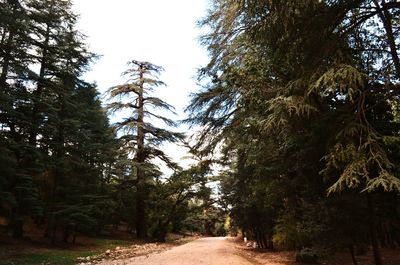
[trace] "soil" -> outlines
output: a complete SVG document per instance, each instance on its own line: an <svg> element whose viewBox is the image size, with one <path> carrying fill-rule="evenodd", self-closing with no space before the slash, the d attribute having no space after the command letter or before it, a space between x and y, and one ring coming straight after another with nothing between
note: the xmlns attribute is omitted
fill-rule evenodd
<svg viewBox="0 0 400 265"><path fill-rule="evenodd" d="M211 238L202 238L174 248L162 252L125 259L117 259L104 261L97 264L104 265L132 265L136 264L145 265L205 265L250 265L259 264L252 259L237 252L235 244L231 241L221 237L215 237Z"/></svg>

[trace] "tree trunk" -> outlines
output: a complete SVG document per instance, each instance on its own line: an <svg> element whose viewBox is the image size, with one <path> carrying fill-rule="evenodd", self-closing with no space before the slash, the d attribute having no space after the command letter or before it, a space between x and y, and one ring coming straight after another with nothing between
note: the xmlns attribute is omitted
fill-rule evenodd
<svg viewBox="0 0 400 265"><path fill-rule="evenodd" d="M54 220L52 228L51 243L54 245L56 241L57 229L57 220Z"/></svg>
<svg viewBox="0 0 400 265"><path fill-rule="evenodd" d="M269 248L270 250L274 250L274 245L273 241L272 236L269 236L269 240L268 238L269 244Z"/></svg>
<svg viewBox="0 0 400 265"><path fill-rule="evenodd" d="M147 237L147 216L146 210L145 199L146 199L144 190L145 186L145 175L142 166L145 161L144 140L145 140L144 121L144 86L143 88L144 82L143 78L144 70L142 64L139 69L140 71L140 80L138 100L138 107L137 130L137 152L136 156L137 182L137 191L136 216L136 237L142 239Z"/></svg>
<svg viewBox="0 0 400 265"><path fill-rule="evenodd" d="M47 67L47 63L48 49L50 38L50 26L47 24L45 40L43 44L42 55L39 75L37 83L37 87L33 94L34 94L32 111L31 116L31 126L29 134L29 143L32 147L36 147L37 137L40 120L39 112L41 111L41 101L40 99L42 95L44 87L43 80L44 82L45 72Z"/></svg>
<svg viewBox="0 0 400 265"><path fill-rule="evenodd" d="M67 243L70 236L70 231L68 225L67 225L64 230L63 235L63 242Z"/></svg>
<svg viewBox="0 0 400 265"><path fill-rule="evenodd" d="M352 261L354 265L358 265L355 255L354 248L355 247L351 244L349 247L350 254L352 258Z"/></svg>
<svg viewBox="0 0 400 265"><path fill-rule="evenodd" d="M13 43L14 37L17 32L15 26L12 21L9 26L8 37L6 37L7 33L7 29L4 27L1 42L3 49L3 55L1 59L0 58L1 63L0 84L0 123L7 124L12 127L8 118L9 114L7 108L12 110L12 103L6 96L9 92L9 86L7 80L9 72L10 64L12 57L11 52L13 47ZM16 2L14 2L13 9L13 14L16 12L17 6Z"/></svg>
<svg viewBox="0 0 400 265"><path fill-rule="evenodd" d="M158 242L165 242L166 240L167 230L167 226L169 222L162 222L160 219L158 222L158 226L154 234L154 236Z"/></svg>
<svg viewBox="0 0 400 265"><path fill-rule="evenodd" d="M367 203L369 219L369 223L371 242L372 246L374 255L375 265L383 265L383 264L380 251L379 244L377 236L376 227L376 219L374 207L372 200L371 195L367 195Z"/></svg>
<svg viewBox="0 0 400 265"><path fill-rule="evenodd" d="M146 238L147 236L147 227L146 216L145 203L142 197L137 199L136 208L136 234L137 238L142 239Z"/></svg>
<svg viewBox="0 0 400 265"><path fill-rule="evenodd" d="M4 92L7 85L6 80L7 82L7 76L9 69L9 65L11 57L10 52L11 54L11 44L13 36L13 32L10 32L10 33L9 37L5 46L5 53L3 57L2 71L0 77L0 87Z"/></svg>
<svg viewBox="0 0 400 265"><path fill-rule="evenodd" d="M21 217L17 217L13 219L11 224L12 228L12 234L13 238L19 239L23 237L23 221Z"/></svg>
<svg viewBox="0 0 400 265"><path fill-rule="evenodd" d="M17 30L16 29L14 22L11 22L11 24L9 28L9 34L4 44L4 49L3 53L4 53L2 65L2 71L0 77L0 91L6 87L7 76L8 74L10 62L12 58L11 55L11 50L13 46L13 41ZM18 1L12 1L12 8L13 14L15 14L17 10L19 4ZM6 30L4 30L3 35L4 36L5 36ZM2 37L2 42L4 41L5 37Z"/></svg>
<svg viewBox="0 0 400 265"><path fill-rule="evenodd" d="M48 214L46 220L47 218L47 221L43 236L43 237L48 238L50 238L51 234L51 228L53 221L53 214Z"/></svg>

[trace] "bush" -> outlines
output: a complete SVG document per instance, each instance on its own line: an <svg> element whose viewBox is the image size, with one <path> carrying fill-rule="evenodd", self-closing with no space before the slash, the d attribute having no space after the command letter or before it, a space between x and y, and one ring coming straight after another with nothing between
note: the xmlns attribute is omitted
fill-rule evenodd
<svg viewBox="0 0 400 265"><path fill-rule="evenodd" d="M316 250L312 248L304 248L302 249L296 253L296 262L302 263L306 263L317 264L320 258L320 256Z"/></svg>
<svg viewBox="0 0 400 265"><path fill-rule="evenodd" d="M225 236L227 235L227 231L225 230L224 223L217 222L215 225L215 229L214 234L217 236Z"/></svg>

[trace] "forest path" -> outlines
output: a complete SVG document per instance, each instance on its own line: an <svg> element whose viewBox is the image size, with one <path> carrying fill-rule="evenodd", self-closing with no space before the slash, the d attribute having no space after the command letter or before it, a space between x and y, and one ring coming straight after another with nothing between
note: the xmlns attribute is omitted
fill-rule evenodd
<svg viewBox="0 0 400 265"><path fill-rule="evenodd" d="M196 240L161 253L154 253L147 256L141 256L123 260L108 261L100 264L103 265L253 265L256 264L243 257L238 254L238 250L236 249L234 244L225 238L221 237L215 237L211 238L204 238Z"/></svg>

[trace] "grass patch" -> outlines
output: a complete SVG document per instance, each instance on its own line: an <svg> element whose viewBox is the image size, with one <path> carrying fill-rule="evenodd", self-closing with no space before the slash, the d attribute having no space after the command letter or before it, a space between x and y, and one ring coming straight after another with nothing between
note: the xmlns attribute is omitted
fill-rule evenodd
<svg viewBox="0 0 400 265"><path fill-rule="evenodd" d="M171 243L177 245L182 245L190 242L195 240L199 238L198 236L185 235L173 234L168 234L166 238L166 243Z"/></svg>
<svg viewBox="0 0 400 265"><path fill-rule="evenodd" d="M133 244L133 242L131 241L124 240L106 239L101 238L97 238L93 240L95 245L104 249L110 248L114 248L118 246L128 246Z"/></svg>
<svg viewBox="0 0 400 265"><path fill-rule="evenodd" d="M7 257L5 260L1 260L0 263L2 265L17 265L21 264L32 265L39 265L43 264L50 265L71 265L76 264L76 258L82 256L87 256L96 254L96 251L82 251L60 250L47 250L42 252L34 253L19 254Z"/></svg>
<svg viewBox="0 0 400 265"><path fill-rule="evenodd" d="M132 242L124 240L102 239L97 238L93 240L93 246L86 249L82 248L79 250L67 249L63 250L55 249L38 249L30 250L26 253L23 253L23 250L18 252L11 253L4 258L0 259L0 265L22 265L20 264L29 265L72 265L76 264L76 257L84 257L99 254L103 252L108 249L113 249L117 246L126 246L132 244Z"/></svg>

